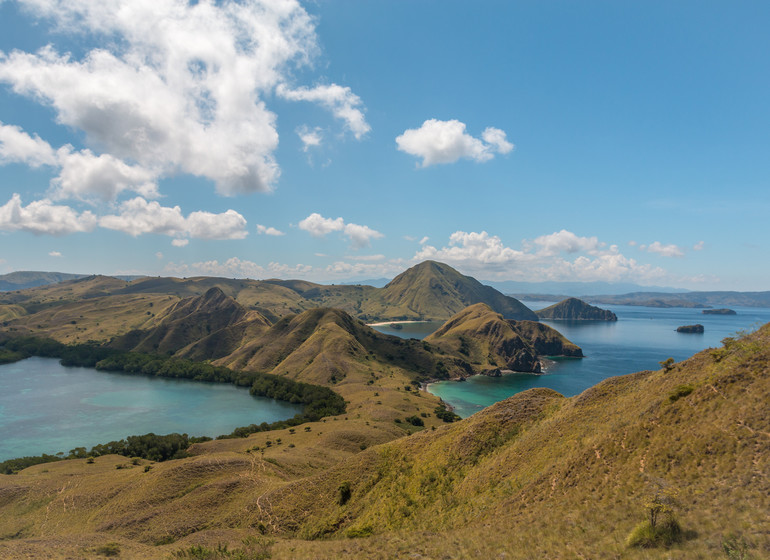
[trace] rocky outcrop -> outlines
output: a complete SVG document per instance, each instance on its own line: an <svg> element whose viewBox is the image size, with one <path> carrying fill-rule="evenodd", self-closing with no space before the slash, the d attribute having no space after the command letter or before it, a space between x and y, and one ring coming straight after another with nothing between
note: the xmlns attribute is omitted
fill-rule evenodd
<svg viewBox="0 0 770 560"><path fill-rule="evenodd" d="M704 309L701 313L708 315L737 315L736 311L731 309L723 308L718 309Z"/></svg>
<svg viewBox="0 0 770 560"><path fill-rule="evenodd" d="M617 321L617 316L611 311L602 309L591 305L577 298L568 298L560 302L535 312L540 319L559 320L575 320L606 321Z"/></svg>

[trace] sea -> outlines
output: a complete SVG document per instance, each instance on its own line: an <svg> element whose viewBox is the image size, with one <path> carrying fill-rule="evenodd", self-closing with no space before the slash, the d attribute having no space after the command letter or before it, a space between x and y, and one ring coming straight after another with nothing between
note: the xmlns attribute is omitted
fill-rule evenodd
<svg viewBox="0 0 770 560"><path fill-rule="evenodd" d="M71 449L119 440L131 435L185 433L191 436L216 436L229 433L238 427L287 419L302 411L302 406L250 395L247 389L224 383L212 383L98 371L94 369L62 366L58 359L33 357L15 363L0 365L0 461L18 457L46 454L68 453Z"/></svg>
<svg viewBox="0 0 770 560"><path fill-rule="evenodd" d="M538 387L551 388L566 396L573 396L609 377L652 369L660 369L660 362L670 357L677 361L685 360L701 350L720 346L723 339L744 332L749 332L770 321L770 308L733 307L737 315L704 315L701 309L679 308L655 308L632 306L600 306L615 312L618 322L578 321L542 321L560 332L583 349L584 358L556 358L547 360L542 374L518 373L505 374L500 377L474 376L462 382L444 381L428 384L428 391L444 400L460 417L466 417L488 406L527 389ZM378 331L406 338L423 338L438 328L441 323L410 323L399 329L386 325L375 327ZM687 334L675 332L678 326L700 324L704 326L704 334ZM530 309L537 310L549 306L551 302L523 301Z"/></svg>

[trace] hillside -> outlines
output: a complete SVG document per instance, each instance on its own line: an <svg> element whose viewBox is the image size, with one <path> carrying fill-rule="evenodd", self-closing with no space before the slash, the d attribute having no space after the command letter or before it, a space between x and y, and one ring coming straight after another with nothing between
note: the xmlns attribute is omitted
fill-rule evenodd
<svg viewBox="0 0 770 560"><path fill-rule="evenodd" d="M53 316L77 320L82 315L96 317L101 309L117 306L126 301L151 303L155 305L165 301L164 309L182 299L202 295L214 287L246 309L257 312L271 323L284 317L319 307L334 307L366 322L423 319L445 320L470 304L485 303L507 318L537 320L536 315L519 302L443 264L427 261L405 271L384 288L358 285L322 285L300 280L258 280L205 277L178 278L144 277L129 281L103 276L90 276L25 290L0 294L0 320L18 320L7 326L33 332L39 325L46 325L46 335L57 337L57 327L67 332L68 341L93 339L102 342L125 334L130 330L152 326L145 316L149 312L144 304L139 304L133 317L125 316L118 322L104 316L99 329L89 328L76 334ZM159 309L150 309L149 315L157 316ZM37 318L36 313L45 312L49 313Z"/></svg>
<svg viewBox="0 0 770 560"><path fill-rule="evenodd" d="M465 309L453 317L435 332L427 337L425 341L444 350L453 352L466 357L474 372L489 375L500 375L501 371L507 370L539 373L541 369L540 357L545 356L559 356L582 357L582 350L570 342L555 330L545 325L529 321L514 321L505 319L485 304L479 303Z"/></svg>
<svg viewBox="0 0 770 560"><path fill-rule="evenodd" d="M7 291L21 290L45 285L57 283L67 280L80 278L86 275L53 272L31 271L18 271L11 273L0 275L0 292Z"/></svg>
<svg viewBox="0 0 770 560"><path fill-rule="evenodd" d="M756 559L770 555L770 536L766 531L770 502L770 419L765 413L770 397L770 325L755 333L666 368L609 379L570 399L547 389L534 389L511 397L460 422L443 426L426 417L426 428L405 438L399 424L371 417L372 406L357 408L355 396L348 415L308 425L306 430L256 434L244 439L215 441L196 445L196 457L152 465L140 460L136 466L113 456L38 465L13 476L0 475L0 557L11 559L33 557L94 557L111 542L123 558L164 558L179 550L197 557L227 545L230 551L261 551L263 558L543 558L720 558L730 549ZM682 529L679 541L666 550L627 548L626 537L649 515L645 503L662 492L677 496L672 511ZM427 398L399 392L411 402Z"/></svg>
<svg viewBox="0 0 770 560"><path fill-rule="evenodd" d="M183 356L196 356L197 354L192 348L184 352L179 352L187 347L208 348L209 352L202 360L221 355L236 348L242 340L248 325L248 333L253 337L257 332L256 327L269 328L270 322L257 311L249 311L228 296L219 287L212 287L201 296L194 296L180 300L165 310L156 317L157 325L147 330L134 330L112 341L110 346L120 349L149 353L173 354L178 353ZM240 337L224 336L224 329L232 330L237 324L242 332Z"/></svg>
<svg viewBox="0 0 770 560"><path fill-rule="evenodd" d="M446 319L465 308L476 303L484 303L507 319L537 321L536 315L519 301L504 295L493 288L483 285L472 277L465 276L445 264L428 260L409 269L396 277L377 293L377 297L361 306L367 315L385 320L430 319Z"/></svg>
<svg viewBox="0 0 770 560"><path fill-rule="evenodd" d="M568 298L560 302L535 312L539 319L564 320L579 320L602 321L617 321L617 316L611 311L592 306L577 298Z"/></svg>

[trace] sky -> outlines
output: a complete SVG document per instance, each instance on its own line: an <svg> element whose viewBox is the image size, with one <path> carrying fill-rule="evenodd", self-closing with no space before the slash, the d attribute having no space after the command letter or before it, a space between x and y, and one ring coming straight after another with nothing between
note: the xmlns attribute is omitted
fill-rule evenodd
<svg viewBox="0 0 770 560"><path fill-rule="evenodd" d="M392 277L427 258L444 262L483 281L598 281L704 290L770 290L770 33L770 3L763 1L480 0L312 0L0 0L0 272L39 270L87 274L299 278L328 283Z"/></svg>

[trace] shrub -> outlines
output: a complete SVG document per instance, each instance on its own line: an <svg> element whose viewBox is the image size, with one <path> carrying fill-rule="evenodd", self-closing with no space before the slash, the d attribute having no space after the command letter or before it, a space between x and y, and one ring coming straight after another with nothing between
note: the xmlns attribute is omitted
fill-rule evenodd
<svg viewBox="0 0 770 560"><path fill-rule="evenodd" d="M118 543L113 542L97 547L94 552L99 555L110 557L120 556L120 547Z"/></svg>
<svg viewBox="0 0 770 560"><path fill-rule="evenodd" d="M350 499L352 495L351 485L348 481L344 481L338 488L338 501L339 505L345 505Z"/></svg>
<svg viewBox="0 0 770 560"><path fill-rule="evenodd" d="M670 517L662 523L658 523L653 527L648 519L638 524L629 535L626 541L627 547L644 548L669 547L674 544L683 540L683 533L679 524L675 518Z"/></svg>
<svg viewBox="0 0 770 560"><path fill-rule="evenodd" d="M679 385L670 393L668 398L670 402L674 402L679 399L688 395L694 391L695 387L690 384L682 384L684 385Z"/></svg>

